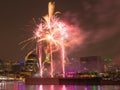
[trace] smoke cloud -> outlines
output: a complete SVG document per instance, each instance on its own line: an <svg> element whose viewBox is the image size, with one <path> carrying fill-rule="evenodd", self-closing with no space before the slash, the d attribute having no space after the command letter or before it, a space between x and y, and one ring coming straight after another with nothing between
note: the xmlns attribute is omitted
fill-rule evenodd
<svg viewBox="0 0 120 90"><path fill-rule="evenodd" d="M114 0L82 0L80 4L79 10L78 14L65 13L64 16L70 23L76 25L77 28L73 28L76 29L76 33L80 32L78 33L80 34L75 34L77 38L73 39L77 41L71 46L75 46L73 47L75 48L70 50L74 50L74 54L78 56L82 56L97 55L105 57L112 57L114 58L119 56L120 55L120 51L118 51L118 50L120 43L119 38L120 40L120 10L119 12L120 5L120 1L118 0L112 1ZM72 55L74 56L73 53Z"/></svg>

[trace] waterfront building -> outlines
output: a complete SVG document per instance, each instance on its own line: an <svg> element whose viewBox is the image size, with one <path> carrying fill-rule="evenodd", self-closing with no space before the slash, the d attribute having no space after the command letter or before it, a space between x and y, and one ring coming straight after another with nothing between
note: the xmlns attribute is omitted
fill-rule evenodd
<svg viewBox="0 0 120 90"><path fill-rule="evenodd" d="M104 62L101 58L100 56L89 56L85 57L80 57L80 60L81 72L104 72Z"/></svg>

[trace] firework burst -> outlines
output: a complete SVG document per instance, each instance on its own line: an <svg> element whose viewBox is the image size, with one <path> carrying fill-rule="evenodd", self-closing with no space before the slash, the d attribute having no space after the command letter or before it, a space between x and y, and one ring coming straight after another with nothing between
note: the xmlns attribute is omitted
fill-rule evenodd
<svg viewBox="0 0 120 90"><path fill-rule="evenodd" d="M81 35L75 31L79 29L77 28L75 28L74 25L70 25L63 20L62 20L57 16L62 13L58 12L55 12L55 2L49 2L48 5L48 15L43 16L41 19L39 24L37 24L37 27L33 33L34 33L34 36L31 38L22 42L23 43L30 40L36 40L37 46L36 44L36 49L34 49L34 51L36 50L37 55L38 55L40 71L40 76L43 77L43 75L45 67L45 63L49 63L50 64L50 68L49 73L51 77L54 77L54 71L55 73L54 68L55 68L54 65L54 57L53 53L59 52L59 55L57 56L60 56L59 61L61 61L62 71L62 76L65 77L65 61L66 53L65 51L66 47L70 46L74 44L77 44L79 40L79 43L81 43L82 38L78 38L80 37L77 35Z"/></svg>
<svg viewBox="0 0 120 90"><path fill-rule="evenodd" d="M55 14L54 10L55 6L55 2L49 2L48 5L48 15L44 16L41 21L41 22L38 26L38 27L34 33L35 37L37 41L38 46L37 46L39 57L40 66L41 70L40 68L40 74L42 78L42 76L44 67L44 63L48 61L50 61L51 67L51 69L50 74L52 78L53 76L54 69L53 64L53 52L55 52L61 49L61 53L62 53L61 55L62 59L62 63L63 73L65 73L64 66L64 58L63 58L65 53L64 52L64 43L67 38L67 28L65 24L66 23L64 23L57 18L57 14L59 14L59 12L56 12ZM44 48L44 51L46 55L46 59L45 57L46 61L45 59L43 63L42 58L42 48Z"/></svg>

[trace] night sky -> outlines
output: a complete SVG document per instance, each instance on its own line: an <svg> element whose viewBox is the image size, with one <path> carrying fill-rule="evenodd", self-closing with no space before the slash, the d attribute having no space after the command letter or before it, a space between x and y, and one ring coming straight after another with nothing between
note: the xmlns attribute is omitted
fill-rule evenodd
<svg viewBox="0 0 120 90"><path fill-rule="evenodd" d="M84 34L81 35L85 37L81 44L78 45L71 51L75 54L71 54L75 57L88 56L96 56L96 55L104 57L111 57L118 61L119 63L120 55L120 40L119 42L120 36L120 0L69 0L56 0L56 11L60 11L70 22L78 24L80 29L83 33ZM50 0L1 0L0 3L0 59L5 60L23 60L26 53L34 46L33 43L24 49L22 50L20 49L24 46L23 45L19 45L20 42L33 36L33 32L35 28L35 25L33 21L33 17L36 21L45 14L47 14L47 5L49 1Z"/></svg>

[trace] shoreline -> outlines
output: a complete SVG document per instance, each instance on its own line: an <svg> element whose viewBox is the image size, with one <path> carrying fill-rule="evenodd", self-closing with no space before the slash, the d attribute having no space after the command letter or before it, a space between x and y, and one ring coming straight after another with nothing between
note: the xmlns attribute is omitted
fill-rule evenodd
<svg viewBox="0 0 120 90"><path fill-rule="evenodd" d="M120 85L120 79L119 81L107 80L103 80L100 78L46 78L34 77L30 77L25 79L25 84L30 85Z"/></svg>

